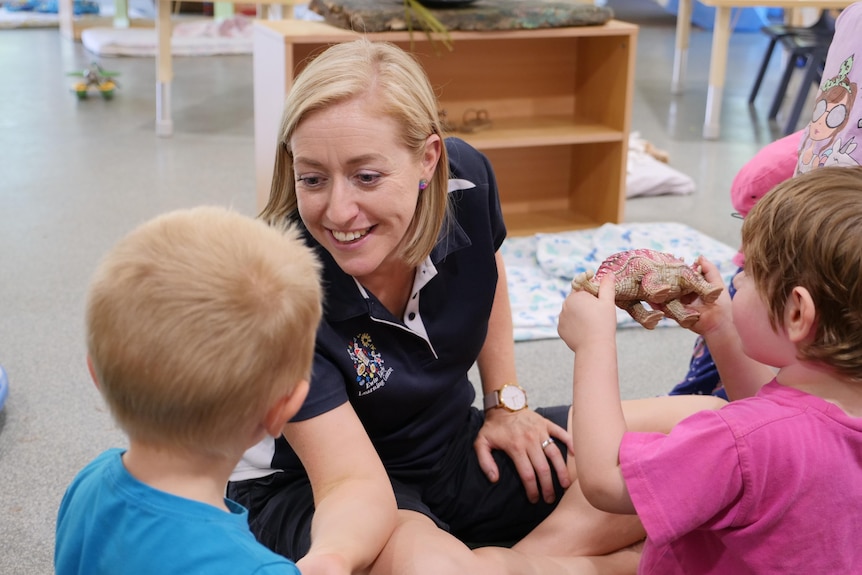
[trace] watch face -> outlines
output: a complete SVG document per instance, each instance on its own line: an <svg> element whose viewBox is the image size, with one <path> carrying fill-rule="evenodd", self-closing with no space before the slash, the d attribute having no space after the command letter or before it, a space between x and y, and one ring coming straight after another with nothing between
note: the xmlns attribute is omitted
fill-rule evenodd
<svg viewBox="0 0 862 575"><path fill-rule="evenodd" d="M511 385L504 385L499 392L501 402L505 408L514 411L522 409L526 406L526 395L523 389L517 386Z"/></svg>

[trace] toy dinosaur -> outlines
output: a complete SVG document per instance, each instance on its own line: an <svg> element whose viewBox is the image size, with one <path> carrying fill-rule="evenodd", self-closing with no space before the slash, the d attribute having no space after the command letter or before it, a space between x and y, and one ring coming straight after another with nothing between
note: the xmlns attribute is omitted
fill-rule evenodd
<svg viewBox="0 0 862 575"><path fill-rule="evenodd" d="M710 303L716 300L724 287L712 284L705 280L698 265L688 265L681 259L667 253L646 249L634 249L614 254L604 260L595 273L590 270L575 277L572 282L572 289L576 291L583 290L597 296L601 278L611 271L615 276L615 304L627 312L639 323L648 329L654 329L658 322L665 317L670 317L685 328L689 328L697 322L700 316L699 312L685 306L679 298L691 294L696 294L705 302ZM644 307L642 302L648 303L651 309Z"/></svg>

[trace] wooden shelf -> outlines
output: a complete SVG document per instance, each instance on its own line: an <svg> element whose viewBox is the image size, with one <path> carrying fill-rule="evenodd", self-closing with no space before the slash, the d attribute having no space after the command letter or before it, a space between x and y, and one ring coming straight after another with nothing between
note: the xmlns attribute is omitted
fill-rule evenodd
<svg viewBox="0 0 862 575"><path fill-rule="evenodd" d="M369 39L390 41L413 53L425 68L450 123L459 124L468 110L486 110L493 126L478 133L451 132L485 153L493 163L497 176L505 220L511 236L589 227L622 220L623 213L637 26L612 20L605 25L527 30L480 32L452 32L453 51L420 33L392 32L368 34ZM284 95L306 61L330 44L351 40L358 34L319 22L291 21L255 21L254 37L255 145L258 206L262 207L268 197Z"/></svg>

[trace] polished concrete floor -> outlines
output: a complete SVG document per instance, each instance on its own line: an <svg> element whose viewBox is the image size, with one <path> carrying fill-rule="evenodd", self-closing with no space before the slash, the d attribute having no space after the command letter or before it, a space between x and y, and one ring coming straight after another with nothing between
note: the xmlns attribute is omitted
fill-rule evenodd
<svg viewBox="0 0 862 575"><path fill-rule="evenodd" d="M176 58L173 103L176 135L166 140L154 136L155 66L151 58L104 58L102 66L120 72L120 88L112 102L96 98L80 102L70 92L68 72L88 66L93 57L52 29L0 31L0 245L0 362L8 371L11 389L0 423L0 574L51 574L54 519L63 490L76 471L106 447L124 444L89 379L85 368L82 313L85 286L100 256L122 235L143 220L170 209L205 203L228 204L249 215L254 214L252 56ZM685 94L675 97L669 92L675 18L658 10L619 11L619 17L640 23L632 127L653 144L669 152L672 166L694 178L698 190L692 195L629 200L626 221L679 221L733 246L738 242L739 221L732 218L728 187L737 169L778 133L765 119L768 97L750 109L745 100L766 40L758 33L734 34L720 141L701 140L711 33L703 30L693 31ZM638 329L620 330L622 390L627 398L664 394L684 373L694 336L678 327L650 332ZM557 339L517 344L520 380L530 391L532 405L568 402L572 358ZM770 96L778 77L777 59L762 93Z"/></svg>

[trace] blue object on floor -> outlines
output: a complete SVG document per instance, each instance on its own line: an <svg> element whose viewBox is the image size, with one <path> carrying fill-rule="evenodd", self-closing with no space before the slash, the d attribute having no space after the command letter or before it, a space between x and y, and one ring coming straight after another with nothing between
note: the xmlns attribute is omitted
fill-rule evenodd
<svg viewBox="0 0 862 575"><path fill-rule="evenodd" d="M5 404L6 399L8 394L8 380L7 375L5 371L1 365L0 367L0 410L2 410Z"/></svg>
<svg viewBox="0 0 862 575"><path fill-rule="evenodd" d="M14 12L31 11L35 9L36 5L36 0L14 0L3 3L3 7L10 12Z"/></svg>
<svg viewBox="0 0 862 575"><path fill-rule="evenodd" d="M733 26L733 31L742 32L759 31L762 26L769 24L774 17L774 10L769 8L756 7L752 8L733 9L731 19ZM691 20L694 25L707 30L714 29L715 8L704 5L699 0L694 0L692 7L692 15ZM677 15L679 0L669 0L664 10Z"/></svg>
<svg viewBox="0 0 862 575"><path fill-rule="evenodd" d="M73 0L73 13L75 16L86 15L98 15L100 12L100 4L94 0ZM57 0L45 0L35 4L34 11L41 13L58 13L58 4Z"/></svg>

